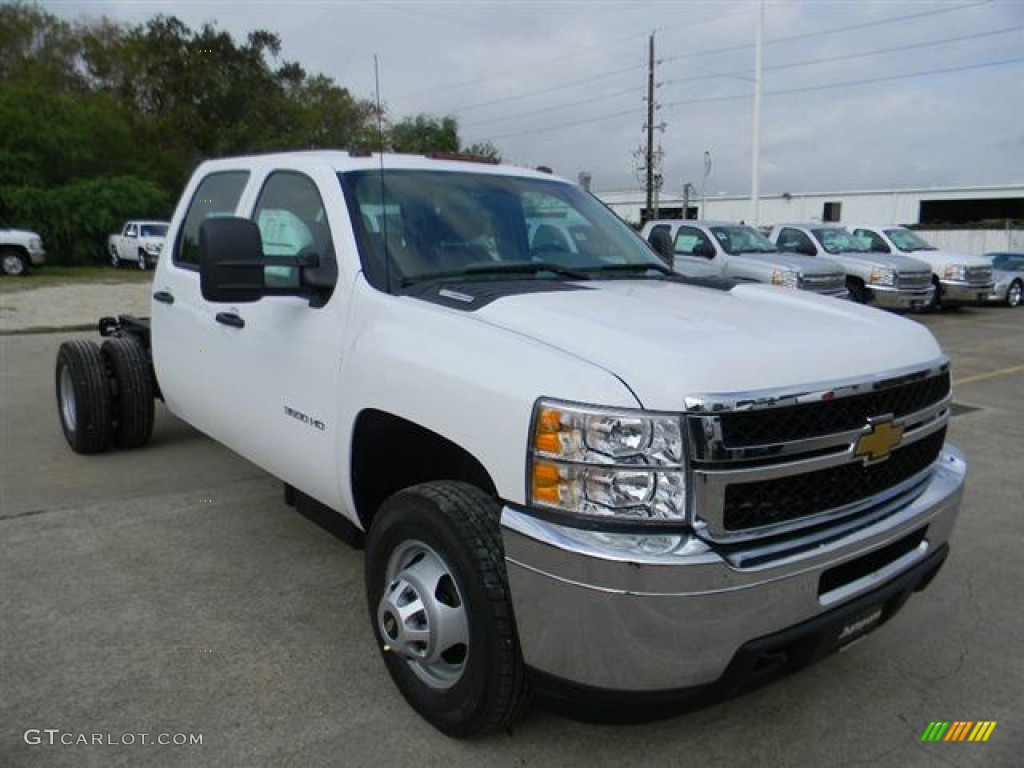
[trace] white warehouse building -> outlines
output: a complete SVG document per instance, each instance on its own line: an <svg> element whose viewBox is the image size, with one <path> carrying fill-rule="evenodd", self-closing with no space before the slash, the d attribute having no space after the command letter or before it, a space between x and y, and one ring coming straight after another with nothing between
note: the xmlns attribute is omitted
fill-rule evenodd
<svg viewBox="0 0 1024 768"><path fill-rule="evenodd" d="M662 195L652 218L698 218L731 221L744 221L762 226L785 222L827 222L914 225L924 237L938 247L975 254L1004 250L1024 252L1024 183L1015 185L860 191L766 195L759 199L758 222L751 222L751 197L722 195L706 198ZM629 223L637 224L646 218L644 190L596 192L598 198Z"/></svg>

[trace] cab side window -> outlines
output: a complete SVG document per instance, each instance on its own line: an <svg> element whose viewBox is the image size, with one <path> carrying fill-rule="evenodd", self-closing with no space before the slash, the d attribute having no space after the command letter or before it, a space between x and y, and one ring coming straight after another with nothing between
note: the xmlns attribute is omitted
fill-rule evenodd
<svg viewBox="0 0 1024 768"><path fill-rule="evenodd" d="M200 225L205 219L218 216L233 216L237 205L249 177L248 171L213 172L201 181L190 203L176 241L173 256L173 263L187 269L198 270L198 234Z"/></svg>
<svg viewBox="0 0 1024 768"><path fill-rule="evenodd" d="M777 244L780 250L795 253L814 254L818 251L807 235L798 230L790 228L783 228L780 232Z"/></svg>
<svg viewBox="0 0 1024 768"><path fill-rule="evenodd" d="M877 252L890 252L890 249L883 239L876 233L865 229L857 229L853 231L853 235L868 246L870 250Z"/></svg>
<svg viewBox="0 0 1024 768"><path fill-rule="evenodd" d="M701 230L685 226L678 229L674 243L674 253L712 259L716 252L713 244L706 234Z"/></svg>
<svg viewBox="0 0 1024 768"><path fill-rule="evenodd" d="M334 262L335 253L323 202L315 183L305 175L291 171L277 171L269 176L261 191L252 216L260 230L264 256L280 261L298 260L300 256L317 256L323 265ZM298 264L277 263L265 266L265 280L268 287L294 288L299 286L300 272Z"/></svg>

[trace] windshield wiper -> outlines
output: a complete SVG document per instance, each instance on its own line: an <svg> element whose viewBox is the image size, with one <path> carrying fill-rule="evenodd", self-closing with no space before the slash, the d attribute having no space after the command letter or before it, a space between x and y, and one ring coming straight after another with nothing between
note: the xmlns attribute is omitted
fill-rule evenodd
<svg viewBox="0 0 1024 768"><path fill-rule="evenodd" d="M496 262L492 264L477 264L469 265L463 269L412 276L403 278L401 282L402 288L413 284L457 278L471 278L475 276L490 275L533 275L544 272L579 280L587 280L592 279L587 272L546 262Z"/></svg>

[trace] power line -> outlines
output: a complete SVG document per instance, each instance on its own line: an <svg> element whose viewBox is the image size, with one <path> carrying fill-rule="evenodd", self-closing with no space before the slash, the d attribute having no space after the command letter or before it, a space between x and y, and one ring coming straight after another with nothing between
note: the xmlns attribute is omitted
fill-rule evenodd
<svg viewBox="0 0 1024 768"><path fill-rule="evenodd" d="M994 0L981 1L863 22L858 24L786 36L764 42L768 45L822 36L932 16L990 4ZM586 84L617 75L642 69L643 65L639 64L629 67L615 70L585 78L540 89L444 111L450 114L460 114L478 108L531 98L535 96ZM678 55L662 59L661 63L708 55L750 49L753 45L747 44ZM665 84L740 75L747 73L741 72L668 80ZM747 13L744 11L711 20L705 20L689 25L690 27ZM536 67L532 66L525 68L519 68L506 71L503 75L517 74ZM492 79L489 76L466 82L476 83ZM796 65L775 65L764 69L778 69ZM557 106L538 110L534 114L557 109ZM496 118L492 120L476 121L477 125L487 122L494 122L503 118ZM560 60L577 54L566 54L554 60ZM619 40L635 40L636 34ZM682 23L675 25L669 25L660 29L672 28L686 23ZM593 99L584 99L581 103L589 103ZM603 46L596 46L584 50L589 51Z"/></svg>
<svg viewBox="0 0 1024 768"><path fill-rule="evenodd" d="M840 55L785 64L769 65L764 67L765 70L775 70L788 69L818 64L835 62L889 53L900 52L950 43L995 36L1024 29L1024 24L1001 29L923 42ZM664 81L663 85L711 79L733 77L741 77L748 74L748 70L738 70L730 72L726 72L672 79Z"/></svg>
<svg viewBox="0 0 1024 768"><path fill-rule="evenodd" d="M879 26L967 9L989 4L995 0L982 0L978 2L946 7L917 13L878 19L857 24L798 34L766 40L764 45L771 45L805 39L814 38L872 27ZM663 63L702 56L707 56L720 53L733 52L752 49L753 44L743 44L716 49L712 49L664 58Z"/></svg>
<svg viewBox="0 0 1024 768"><path fill-rule="evenodd" d="M936 75L941 75L993 67L1017 64L1024 62L1024 56L995 61L927 70L890 76L885 76L771 91L765 91L765 96L780 96L813 91L826 90ZM636 116L636 109L604 114L549 126L488 136L492 140L557 130L628 115ZM663 104L662 108L666 110L687 105L744 100L751 98L750 93L736 96L711 97L704 99L684 100Z"/></svg>
<svg viewBox="0 0 1024 768"><path fill-rule="evenodd" d="M1024 24L1013 27L929 41L823 58L806 60L794 63L764 66L765 70L777 70L794 68L904 51L994 36L1024 29ZM467 128L501 121L516 120L549 112L567 109L599 101L604 101L617 96L636 93L636 88L632 87L570 102L566 102L525 112L462 123L462 127ZM665 80L660 85L666 85L712 79L744 76L748 74L747 69L728 72L724 72ZM710 103L748 97L744 96L729 96L687 101L688 104L701 103Z"/></svg>
<svg viewBox="0 0 1024 768"><path fill-rule="evenodd" d="M567 58L574 58L596 50L602 50L634 40L647 37L648 32L638 32L603 43L575 49L571 52L544 59L526 67L519 67L468 80L418 90L417 93L421 93L425 90L434 93L440 91L451 90L492 80L496 80L529 71L541 69ZM658 32L684 27L691 29L711 24L719 24L730 18L746 14L746 8L740 8L734 12L680 23L660 26L653 29ZM436 16L454 24L458 23L454 18L443 16ZM447 110L446 112L463 112L470 108L466 107L455 110ZM633 69L642 69L642 64ZM393 6L390 6L392 10L399 10ZM514 96L510 98L520 98L520 96Z"/></svg>

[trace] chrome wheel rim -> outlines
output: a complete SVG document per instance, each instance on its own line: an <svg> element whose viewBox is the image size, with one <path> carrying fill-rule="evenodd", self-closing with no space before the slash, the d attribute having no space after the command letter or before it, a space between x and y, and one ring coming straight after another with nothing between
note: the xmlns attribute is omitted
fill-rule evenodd
<svg viewBox="0 0 1024 768"><path fill-rule="evenodd" d="M3 272L10 275L20 275L24 270L24 263L19 256L11 254L3 255L2 264Z"/></svg>
<svg viewBox="0 0 1024 768"><path fill-rule="evenodd" d="M1021 301L1022 291L1021 284L1016 282L1015 282L1009 287L1007 301L1010 306L1015 307L1019 305Z"/></svg>
<svg viewBox="0 0 1024 768"><path fill-rule="evenodd" d="M420 680L433 689L446 690L455 685L464 673L469 653L469 632L465 605L454 577L444 560L430 547L422 542L410 540L399 545L390 556L385 576L385 589L377 607L378 630L387 650L402 657Z"/></svg>
<svg viewBox="0 0 1024 768"><path fill-rule="evenodd" d="M75 432L77 421L77 411L73 391L73 385L69 369L66 365L61 368L59 383L59 392L60 406L62 418L67 429L71 432Z"/></svg>

